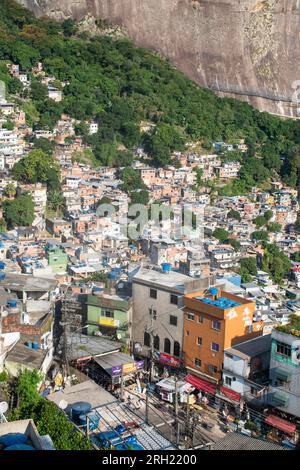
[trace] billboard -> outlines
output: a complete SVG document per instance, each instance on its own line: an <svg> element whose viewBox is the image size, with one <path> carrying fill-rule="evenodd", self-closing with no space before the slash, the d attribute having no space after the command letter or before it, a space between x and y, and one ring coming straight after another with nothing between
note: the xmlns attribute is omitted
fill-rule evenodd
<svg viewBox="0 0 300 470"><path fill-rule="evenodd" d="M158 361L170 366L179 368L181 364L180 359L169 355L164 353L158 353L158 352L154 354L154 358Z"/></svg>

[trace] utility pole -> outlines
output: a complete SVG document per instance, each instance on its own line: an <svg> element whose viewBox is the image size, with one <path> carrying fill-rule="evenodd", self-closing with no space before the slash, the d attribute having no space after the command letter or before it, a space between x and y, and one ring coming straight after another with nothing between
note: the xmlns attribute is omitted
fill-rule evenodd
<svg viewBox="0 0 300 470"><path fill-rule="evenodd" d="M123 401L124 395L124 378L123 371L123 367L122 365L121 372L121 397L120 395L121 401Z"/></svg>
<svg viewBox="0 0 300 470"><path fill-rule="evenodd" d="M176 429L176 445L179 445L180 438L179 440L180 434L178 414L178 378L176 374L175 376L175 404L174 402L175 410L175 415L176 423L175 421Z"/></svg>
<svg viewBox="0 0 300 470"><path fill-rule="evenodd" d="M187 400L187 405L186 422L186 426L185 430L186 436L186 446L187 450L189 448L190 434L190 390L188 391Z"/></svg>
<svg viewBox="0 0 300 470"><path fill-rule="evenodd" d="M154 344L153 325L153 307L152 305L150 309L151 323L149 329L147 326L146 331L147 333L148 331L150 338L150 348L149 367L149 383L151 383L153 378L153 364L154 348Z"/></svg>

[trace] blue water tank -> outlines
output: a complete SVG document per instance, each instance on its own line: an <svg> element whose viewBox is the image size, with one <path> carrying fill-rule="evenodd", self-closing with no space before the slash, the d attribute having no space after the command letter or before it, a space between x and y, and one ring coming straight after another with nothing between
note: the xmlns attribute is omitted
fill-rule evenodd
<svg viewBox="0 0 300 470"><path fill-rule="evenodd" d="M6 274L4 272L0 272L0 281L4 280L6 278Z"/></svg>
<svg viewBox="0 0 300 470"><path fill-rule="evenodd" d="M32 349L33 347L33 343L29 341L28 341L25 343L27 347Z"/></svg>
<svg viewBox="0 0 300 470"><path fill-rule="evenodd" d="M86 414L90 412L91 410L91 404L87 402L75 402L71 407L72 413L72 417L78 420L80 415Z"/></svg>
<svg viewBox="0 0 300 470"><path fill-rule="evenodd" d="M4 448L5 451L34 451L36 450L33 446L24 444L15 444L8 447Z"/></svg>
<svg viewBox="0 0 300 470"><path fill-rule="evenodd" d="M209 290L210 294L214 296L218 295L218 288L214 287L210 287Z"/></svg>
<svg viewBox="0 0 300 470"><path fill-rule="evenodd" d="M7 306L10 308L16 308L17 306L17 300L15 299L9 299L7 302Z"/></svg>
<svg viewBox="0 0 300 470"><path fill-rule="evenodd" d="M36 350L40 349L39 348L39 344L35 342L32 343L32 348Z"/></svg>
<svg viewBox="0 0 300 470"><path fill-rule="evenodd" d="M5 434L0 437L0 444L6 447L18 444L24 444L28 441L28 437L23 433L7 433L9 434Z"/></svg>
<svg viewBox="0 0 300 470"><path fill-rule="evenodd" d="M1 260L0 261L0 268L2 271L5 267L5 263Z"/></svg>
<svg viewBox="0 0 300 470"><path fill-rule="evenodd" d="M162 263L162 269L164 273L169 273L171 270L171 264L169 263Z"/></svg>

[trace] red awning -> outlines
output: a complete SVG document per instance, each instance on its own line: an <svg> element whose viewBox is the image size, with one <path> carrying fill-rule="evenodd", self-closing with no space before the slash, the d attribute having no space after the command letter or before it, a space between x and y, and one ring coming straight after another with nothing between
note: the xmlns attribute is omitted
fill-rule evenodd
<svg viewBox="0 0 300 470"><path fill-rule="evenodd" d="M241 395L238 393L226 387L222 386L220 389L221 393L228 398L234 401L240 401Z"/></svg>
<svg viewBox="0 0 300 470"><path fill-rule="evenodd" d="M205 392L213 394L215 393L217 386L217 385L203 379L201 379L191 374L190 374L186 376L185 380L196 388Z"/></svg>
<svg viewBox="0 0 300 470"><path fill-rule="evenodd" d="M296 430L296 425L285 420L274 415L269 415L265 420L266 423L283 431L283 432L290 433L294 433Z"/></svg>

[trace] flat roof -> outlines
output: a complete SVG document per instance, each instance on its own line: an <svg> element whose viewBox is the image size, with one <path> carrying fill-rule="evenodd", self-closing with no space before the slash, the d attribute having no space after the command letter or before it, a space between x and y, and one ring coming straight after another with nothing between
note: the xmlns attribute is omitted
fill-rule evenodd
<svg viewBox="0 0 300 470"><path fill-rule="evenodd" d="M99 337L95 337L84 335L72 334L72 360L76 360L87 357L94 357L108 354L114 351L118 351L122 344L122 343L116 341L112 341ZM67 339L70 341L70 338Z"/></svg>
<svg viewBox="0 0 300 470"><path fill-rule="evenodd" d="M211 450L272 450L287 450L282 446L278 444L271 442L263 440L250 437L236 432L228 433L225 437L212 444Z"/></svg>
<svg viewBox="0 0 300 470"><path fill-rule="evenodd" d="M52 279L44 278L39 278L24 274L8 273L4 279L0 281L0 286L5 287L3 288L8 288L12 291L26 291L39 292L50 291L55 289L57 285L57 281Z"/></svg>
<svg viewBox="0 0 300 470"><path fill-rule="evenodd" d="M124 364L130 364L135 362L135 359L130 356L131 355L117 352L119 353L114 353L108 354L104 356L96 358L93 360L105 370L109 372L113 366L120 366Z"/></svg>
<svg viewBox="0 0 300 470"><path fill-rule="evenodd" d="M231 353L236 355L238 352L238 355L245 358L254 357L258 355L271 350L271 334L266 334L242 343L238 344L231 348L226 349L225 352Z"/></svg>
<svg viewBox="0 0 300 470"><path fill-rule="evenodd" d="M170 271L169 273L163 273L162 271L158 271L149 269L142 268L133 276L133 282L138 281L144 282L148 284L154 284L167 287L176 288L180 290L184 291L184 284L194 280L194 278L185 275L174 271Z"/></svg>
<svg viewBox="0 0 300 470"><path fill-rule="evenodd" d="M58 406L61 400L67 401L69 405L73 404L80 401L89 402L93 408L109 404L118 400L103 388L91 380L87 380L81 383L68 387L63 390L58 392L54 392L46 396L47 400L54 402Z"/></svg>
<svg viewBox="0 0 300 470"><path fill-rule="evenodd" d="M40 350L42 349L35 350L26 346L21 342L19 341L10 352L6 355L6 362L12 362L28 366L29 365L33 368L40 369L43 363L45 357L48 352L47 350Z"/></svg>

